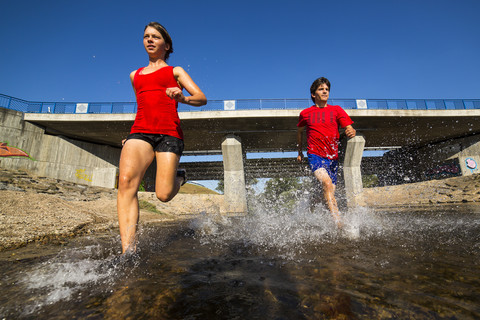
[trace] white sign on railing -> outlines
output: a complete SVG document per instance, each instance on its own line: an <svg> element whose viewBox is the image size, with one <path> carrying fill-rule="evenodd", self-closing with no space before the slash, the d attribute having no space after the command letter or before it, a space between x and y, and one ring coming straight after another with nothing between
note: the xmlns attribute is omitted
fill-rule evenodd
<svg viewBox="0 0 480 320"><path fill-rule="evenodd" d="M224 110L235 110L236 106L236 101L234 100L224 100Z"/></svg>
<svg viewBox="0 0 480 320"><path fill-rule="evenodd" d="M88 107L88 103L77 103L76 105L76 109L75 113L87 113Z"/></svg>
<svg viewBox="0 0 480 320"><path fill-rule="evenodd" d="M365 99L356 99L357 110L358 109L367 109L367 103Z"/></svg>

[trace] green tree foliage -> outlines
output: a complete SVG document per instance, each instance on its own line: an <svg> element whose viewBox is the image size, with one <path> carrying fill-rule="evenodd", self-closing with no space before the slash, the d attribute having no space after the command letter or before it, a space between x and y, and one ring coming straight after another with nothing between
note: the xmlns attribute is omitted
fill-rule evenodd
<svg viewBox="0 0 480 320"><path fill-rule="evenodd" d="M218 182L218 184L216 188L214 189L216 190L220 192L220 193L224 193L224 180L222 179L221 178Z"/></svg>
<svg viewBox="0 0 480 320"><path fill-rule="evenodd" d="M294 197L296 193L301 187L300 179L297 177L289 177L285 178L273 178L267 181L265 185L264 196L267 200L271 201L275 201L281 198L284 200L290 200Z"/></svg>
<svg viewBox="0 0 480 320"><path fill-rule="evenodd" d="M250 177L247 177L246 180L246 184L247 188L252 188L260 181L256 178Z"/></svg>
<svg viewBox="0 0 480 320"><path fill-rule="evenodd" d="M248 188L252 187L258 183L258 179L256 178L246 178L246 184L247 188ZM224 193L224 180L222 179L220 179L216 188L214 189L222 193Z"/></svg>
<svg viewBox="0 0 480 320"><path fill-rule="evenodd" d="M142 192L146 190L145 187L145 182L146 181L142 180L140 185L139 187L139 191L143 191Z"/></svg>
<svg viewBox="0 0 480 320"><path fill-rule="evenodd" d="M363 187L366 188L374 187L378 186L379 182L378 176L375 174L371 175L362 175L362 179Z"/></svg>

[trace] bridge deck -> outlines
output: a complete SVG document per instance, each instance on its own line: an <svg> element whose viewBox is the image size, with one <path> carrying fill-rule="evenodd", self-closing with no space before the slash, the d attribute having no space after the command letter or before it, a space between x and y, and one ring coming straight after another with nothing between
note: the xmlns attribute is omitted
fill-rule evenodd
<svg viewBox="0 0 480 320"><path fill-rule="evenodd" d="M219 150L222 140L226 134L233 133L241 138L244 151L296 151L296 125L300 109L297 110L251 110L184 112L180 113L186 144L186 151L205 152L212 150ZM480 109L462 110L359 110L346 110L353 120L355 129L364 135L367 147L378 147L418 145L474 134L480 134ZM26 113L25 120L46 128L46 133L62 135L73 138L120 147L122 139L126 137L134 119L134 114L48 114Z"/></svg>

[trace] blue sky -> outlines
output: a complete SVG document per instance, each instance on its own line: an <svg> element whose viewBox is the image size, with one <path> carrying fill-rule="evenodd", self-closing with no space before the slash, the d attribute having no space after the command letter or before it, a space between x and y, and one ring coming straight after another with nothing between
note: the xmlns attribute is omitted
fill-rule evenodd
<svg viewBox="0 0 480 320"><path fill-rule="evenodd" d="M442 1L389 1L281 1L100 1L37 1L1 0L0 5L0 93L32 101L109 102L135 101L128 75L131 71L149 63L142 44L143 27L150 21L157 21L166 26L172 36L175 50L168 63L183 66L211 100L233 99L308 98L310 84L317 77L326 75L332 82L332 98L480 98L480 18L480 0Z"/></svg>

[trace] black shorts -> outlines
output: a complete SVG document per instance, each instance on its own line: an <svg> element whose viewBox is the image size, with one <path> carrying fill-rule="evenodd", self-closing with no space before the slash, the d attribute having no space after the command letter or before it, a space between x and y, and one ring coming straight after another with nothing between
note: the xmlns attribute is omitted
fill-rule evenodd
<svg viewBox="0 0 480 320"><path fill-rule="evenodd" d="M184 144L183 140L179 139L179 138L167 135L161 134L136 133L135 133L132 133L127 136L126 140L133 139L137 139L145 141L149 143L152 147L154 151L159 152L171 152L181 156L183 152L184 148Z"/></svg>

